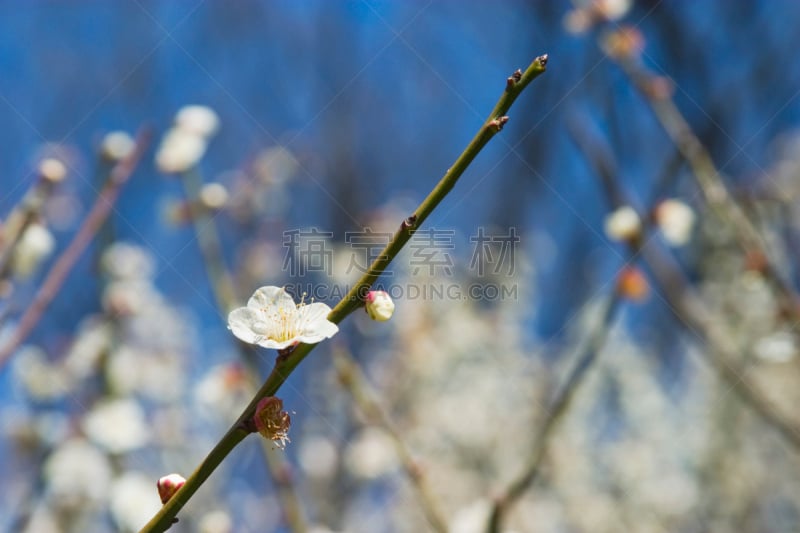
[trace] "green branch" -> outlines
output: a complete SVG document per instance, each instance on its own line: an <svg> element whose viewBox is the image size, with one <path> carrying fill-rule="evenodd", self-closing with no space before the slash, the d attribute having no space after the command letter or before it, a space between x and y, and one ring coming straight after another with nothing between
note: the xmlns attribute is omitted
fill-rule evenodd
<svg viewBox="0 0 800 533"><path fill-rule="evenodd" d="M328 319L337 324L362 305L362 298L407 242L413 233L427 218L446 196L469 165L483 148L502 128L508 120L506 114L521 92L537 77L545 71L548 57L543 55L536 58L524 72L517 71L507 80L505 90L487 119L470 143L434 188L413 213L403 221L393 238L363 276L329 314ZM140 533L162 532L169 528L177 514L221 462L249 433L242 426L252 418L257 404L262 398L274 395L290 374L311 351L315 345L301 344L286 356L279 356L273 369L260 389L238 419L187 480L185 484L142 529Z"/></svg>

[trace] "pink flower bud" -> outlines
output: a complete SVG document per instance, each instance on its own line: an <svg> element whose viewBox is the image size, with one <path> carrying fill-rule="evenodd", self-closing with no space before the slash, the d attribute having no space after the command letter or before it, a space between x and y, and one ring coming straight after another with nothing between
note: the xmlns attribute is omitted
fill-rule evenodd
<svg viewBox="0 0 800 533"><path fill-rule="evenodd" d="M622 297L635 301L643 301L649 294L649 285L645 274L639 269L632 266L627 266L620 273L617 280L617 289Z"/></svg>
<svg viewBox="0 0 800 533"><path fill-rule="evenodd" d="M173 473L162 477L158 481L157 486L160 498L161 498L162 504L166 504L171 498L185 483L186 479L177 473Z"/></svg>
<svg viewBox="0 0 800 533"><path fill-rule="evenodd" d="M387 292L383 291L369 291L365 299L365 309L371 319L378 321L387 321L392 317L395 307L395 305Z"/></svg>
<svg viewBox="0 0 800 533"><path fill-rule="evenodd" d="M253 421L258 432L267 439L275 442L278 447L283 449L289 440L288 433L290 427L291 421L289 414L283 410L283 404L282 400L271 395L260 400L257 406Z"/></svg>

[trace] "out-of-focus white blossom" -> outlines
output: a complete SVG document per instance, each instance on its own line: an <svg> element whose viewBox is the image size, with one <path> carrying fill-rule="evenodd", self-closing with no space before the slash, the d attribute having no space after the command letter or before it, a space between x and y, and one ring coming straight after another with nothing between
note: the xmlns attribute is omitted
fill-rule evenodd
<svg viewBox="0 0 800 533"><path fill-rule="evenodd" d="M122 280L118 281L113 281L107 284L103 291L102 298L103 309L108 313L115 316L127 316L141 313L154 302L155 294L155 290L149 281L143 280Z"/></svg>
<svg viewBox="0 0 800 533"><path fill-rule="evenodd" d="M568 11L565 15L563 21L563 25L566 31L570 33L577 34L583 33L589 29L594 23L594 18L590 12L586 9L576 8Z"/></svg>
<svg viewBox="0 0 800 533"><path fill-rule="evenodd" d="M586 31L596 24L603 21L615 21L620 19L625 16L630 9L632 4L632 0L589 0L579 3L575 8L568 11L565 16L563 22L565 29L571 33L579 34Z"/></svg>
<svg viewBox="0 0 800 533"><path fill-rule="evenodd" d="M176 401L184 393L186 377L184 373L181 357L175 353L160 350L156 352L140 349L134 346L123 344L112 351L108 356L106 367L106 377L109 389L118 395L133 394L139 394L149 399L162 404Z"/></svg>
<svg viewBox="0 0 800 533"><path fill-rule="evenodd" d="M218 210L225 206L228 200L228 192L225 186L219 183L214 183L204 184L199 193L199 201L204 208L211 210Z"/></svg>
<svg viewBox="0 0 800 533"><path fill-rule="evenodd" d="M213 367L204 375L194 388L194 397L201 414L224 420L237 416L248 403L251 397L251 393L246 373L238 364L225 364Z"/></svg>
<svg viewBox="0 0 800 533"><path fill-rule="evenodd" d="M301 441L298 459L300 466L309 477L318 478L327 478L335 473L338 462L338 452L331 440L321 436L307 436Z"/></svg>
<svg viewBox="0 0 800 533"><path fill-rule="evenodd" d="M103 137L100 147L100 151L101 155L110 161L115 162L123 160L131 154L136 145L135 141L131 135L124 131L115 131L107 134Z"/></svg>
<svg viewBox="0 0 800 533"><path fill-rule="evenodd" d="M12 269L15 275L22 277L26 277L32 274L39 266L53 251L55 247L55 240L50 231L42 224L38 223L34 223L27 226L14 248L12 259Z"/></svg>
<svg viewBox="0 0 800 533"><path fill-rule="evenodd" d="M43 467L44 478L47 484L48 495L59 509L70 509L74 510L95 507L106 501L112 476L111 465L107 456L87 441L78 438L62 442L49 457Z"/></svg>
<svg viewBox="0 0 800 533"><path fill-rule="evenodd" d="M642 225L640 218L636 211L630 206L622 206L615 210L606 217L604 224L605 233L611 240L618 241L625 241L637 238L640 234Z"/></svg>
<svg viewBox="0 0 800 533"><path fill-rule="evenodd" d="M213 510L203 515L198 522L198 531L201 533L231 533L233 530L233 521L229 513L222 510Z"/></svg>
<svg viewBox="0 0 800 533"><path fill-rule="evenodd" d="M51 182L56 183L64 180L67 174L67 169L65 165L61 160L52 157L43 159L39 164L39 175L44 179Z"/></svg>
<svg viewBox="0 0 800 533"><path fill-rule="evenodd" d="M156 154L156 165L160 172L171 174L182 173L194 167L201 160L207 149L207 142L206 138L193 132L180 128L172 128L166 132Z"/></svg>
<svg viewBox="0 0 800 533"><path fill-rule="evenodd" d="M392 316L395 309L395 305L392 299L388 293L384 291L369 291L365 298L365 309L372 320L381 321L388 321Z"/></svg>
<svg viewBox="0 0 800 533"><path fill-rule="evenodd" d="M195 134L207 138L213 136L219 128L220 120L216 112L208 106L198 105L189 105L181 108L176 114L174 122L175 127Z"/></svg>
<svg viewBox="0 0 800 533"><path fill-rule="evenodd" d="M327 319L331 308L324 303L296 304L290 295L281 287L267 286L258 289L249 300L247 306L233 310L228 316L228 326L235 336L245 342L279 350L301 343L315 344L338 333L338 327Z"/></svg>
<svg viewBox="0 0 800 533"><path fill-rule="evenodd" d="M677 199L667 199L658 204L654 213L656 222L667 242L674 246L681 246L686 244L690 240L696 217L694 211L685 203Z"/></svg>
<svg viewBox="0 0 800 533"><path fill-rule="evenodd" d="M766 361L777 363L785 363L790 361L797 355L797 344L794 332L786 331L777 331L759 339L755 344L754 349L756 356Z"/></svg>
<svg viewBox="0 0 800 533"><path fill-rule="evenodd" d="M94 442L111 453L119 454L124 453L140 448L150 441L150 433L143 409L135 400L128 398L122 398L102 402L93 407L82 420L82 426L87 436Z"/></svg>
<svg viewBox="0 0 800 533"><path fill-rule="evenodd" d="M159 500L153 489L153 480L144 472L129 471L113 481L110 492L110 499L109 506L111 514L119 530L129 532L139 531L161 508Z"/></svg>
<svg viewBox="0 0 800 533"><path fill-rule="evenodd" d="M176 115L174 125L165 134L156 154L156 165L161 172L171 174L184 172L196 166L205 154L210 139L216 132L219 126L219 116L207 106L191 105L180 109Z"/></svg>
<svg viewBox="0 0 800 533"><path fill-rule="evenodd" d="M76 336L65 357L62 365L67 374L78 380L87 378L97 371L101 359L107 352L113 341L113 328L108 322L90 318L81 323Z"/></svg>
<svg viewBox="0 0 800 533"><path fill-rule="evenodd" d="M56 365L48 361L46 354L39 347L27 346L22 348L15 358L14 369L16 381L24 387L26 393L33 399L41 401L52 400L64 396L72 387L74 383L71 376Z"/></svg>
<svg viewBox="0 0 800 533"><path fill-rule="evenodd" d="M594 9L605 18L612 21L617 20L625 16L630 9L632 4L632 0L593 0Z"/></svg>
<svg viewBox="0 0 800 533"><path fill-rule="evenodd" d="M116 242L107 248L103 253L101 260L101 264L105 273L111 277L117 279L148 279L152 278L155 266L154 260L151 254L139 246L123 242Z"/></svg>
<svg viewBox="0 0 800 533"><path fill-rule="evenodd" d="M397 464L397 457L392 438L384 431L374 427L368 427L361 431L357 436L348 446L345 453L345 464L349 472L354 476L365 479L375 479L384 475L396 468Z"/></svg>

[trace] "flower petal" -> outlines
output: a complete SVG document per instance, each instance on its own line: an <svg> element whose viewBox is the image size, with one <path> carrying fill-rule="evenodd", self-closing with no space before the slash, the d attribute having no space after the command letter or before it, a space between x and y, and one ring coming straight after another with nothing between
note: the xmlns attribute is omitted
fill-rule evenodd
<svg viewBox="0 0 800 533"><path fill-rule="evenodd" d="M317 343L326 338L329 338L338 332L338 326L326 319L331 310L330 307L323 303L312 303L298 309L301 330L297 340L310 344Z"/></svg>
<svg viewBox="0 0 800 533"><path fill-rule="evenodd" d="M228 318L228 327L237 338L247 343L255 344L262 340L264 333L261 333L265 325L262 318L261 314L252 309L245 307L241 307L230 312Z"/></svg>
<svg viewBox="0 0 800 533"><path fill-rule="evenodd" d="M256 290L248 301L247 307L253 309L263 310L269 314L277 313L281 310L285 313L294 312L296 306L291 296L282 287L270 286L263 286Z"/></svg>
<svg viewBox="0 0 800 533"><path fill-rule="evenodd" d="M260 346L264 347L264 348L280 350L287 348L299 342L303 342L299 338L295 338L289 339L285 341L280 341L263 337L256 343Z"/></svg>

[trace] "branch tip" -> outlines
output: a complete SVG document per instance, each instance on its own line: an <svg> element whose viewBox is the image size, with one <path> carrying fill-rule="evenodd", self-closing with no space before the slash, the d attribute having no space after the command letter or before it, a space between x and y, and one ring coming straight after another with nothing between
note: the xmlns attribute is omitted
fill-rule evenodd
<svg viewBox="0 0 800 533"><path fill-rule="evenodd" d="M535 59L540 63L543 68L546 68L548 62L548 58L549 58L548 54L544 54L540 56Z"/></svg>
<svg viewBox="0 0 800 533"><path fill-rule="evenodd" d="M413 214L408 217L402 222L402 229L407 230L412 228L416 225L417 219L417 214Z"/></svg>
<svg viewBox="0 0 800 533"><path fill-rule="evenodd" d="M522 71L518 68L511 76L507 78L507 82L506 91L508 91L512 89L516 83L520 81L522 77Z"/></svg>

